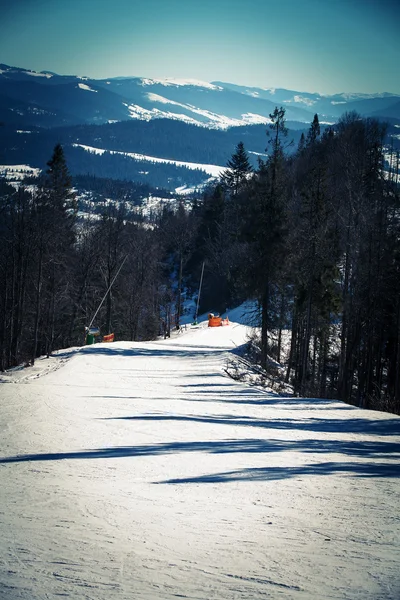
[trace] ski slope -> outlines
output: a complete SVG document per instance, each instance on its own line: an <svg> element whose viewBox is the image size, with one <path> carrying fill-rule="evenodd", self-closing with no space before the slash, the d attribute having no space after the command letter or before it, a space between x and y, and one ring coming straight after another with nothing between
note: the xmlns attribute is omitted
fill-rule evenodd
<svg viewBox="0 0 400 600"><path fill-rule="evenodd" d="M229 379L223 372L231 349L245 341L247 328L233 323L230 327L190 330L170 339L144 343L119 342L60 351L53 358L38 360L35 366L3 375L0 389L0 600L48 600L62 597L77 600L263 599L324 600L400 600L400 544L399 490L400 418L389 414L360 410L341 403L322 400L278 397Z"/></svg>

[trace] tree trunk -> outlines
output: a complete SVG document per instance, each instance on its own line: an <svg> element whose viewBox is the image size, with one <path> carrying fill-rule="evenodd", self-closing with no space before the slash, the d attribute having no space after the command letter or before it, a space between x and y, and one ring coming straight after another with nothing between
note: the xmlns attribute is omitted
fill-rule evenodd
<svg viewBox="0 0 400 600"><path fill-rule="evenodd" d="M268 360L269 342L268 344L269 322L269 287L268 282L265 285L262 299L261 308L261 364L262 368L267 369Z"/></svg>
<svg viewBox="0 0 400 600"><path fill-rule="evenodd" d="M33 366L37 353L38 344L39 326L40 315L41 301L42 275L43 259L43 251L40 247L39 256L38 269L38 273L36 285L36 306L34 326L34 341L33 345L31 362Z"/></svg>
<svg viewBox="0 0 400 600"><path fill-rule="evenodd" d="M178 286L177 294L176 313L176 329L178 330L180 326L181 310L181 306L182 286L183 264L183 256L181 252L180 257L179 271Z"/></svg>

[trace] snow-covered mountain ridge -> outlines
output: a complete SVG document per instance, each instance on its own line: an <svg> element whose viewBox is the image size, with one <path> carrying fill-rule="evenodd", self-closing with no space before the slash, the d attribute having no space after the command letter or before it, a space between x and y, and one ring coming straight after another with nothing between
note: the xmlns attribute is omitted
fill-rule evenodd
<svg viewBox="0 0 400 600"><path fill-rule="evenodd" d="M293 142L292 149L296 148L302 132L306 132L316 112L322 126L336 122L344 112L354 110L363 116L377 116L389 122L388 141L396 151L400 144L395 127L400 124L400 97L390 93L364 94L339 94L330 96L287 89L242 86L223 82L207 82L188 79L125 77L98 80L76 76L62 76L46 71L40 73L0 64L0 165L9 166L26 165L43 170L56 142L63 145L70 170L73 175L89 173L98 177L135 181L171 191L178 189L199 189L206 183L211 170L219 172L227 163L238 143L242 140L255 167L258 157L265 158L267 144L266 133L271 114L277 105L285 107L289 137Z"/></svg>
<svg viewBox="0 0 400 600"><path fill-rule="evenodd" d="M141 77L121 77L97 80L86 77L62 76L47 72L40 73L0 64L0 116L2 120L18 117L27 123L41 126L68 125L82 123L102 123L133 119L149 120L163 118L180 120L206 127L224 129L228 127L253 123L268 123L270 114L278 103L285 106L287 119L301 123L309 123L315 113L319 114L321 122L334 122L346 111L354 110L365 116L373 115L400 119L400 96L386 92L374 94L340 93L329 96L301 91L261 87L249 87L223 82L205 82L192 79L157 79Z"/></svg>

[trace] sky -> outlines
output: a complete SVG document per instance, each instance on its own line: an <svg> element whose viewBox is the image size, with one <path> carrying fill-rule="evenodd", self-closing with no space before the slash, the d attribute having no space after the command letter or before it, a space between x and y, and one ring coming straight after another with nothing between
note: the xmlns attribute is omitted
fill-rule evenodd
<svg viewBox="0 0 400 600"><path fill-rule="evenodd" d="M400 93L400 0L258 0L68 0L0 0L0 63L34 70L101 78L123 76L193 78L205 81L221 81L257 87L277 87L326 94L345 92L375 93L380 92Z"/></svg>

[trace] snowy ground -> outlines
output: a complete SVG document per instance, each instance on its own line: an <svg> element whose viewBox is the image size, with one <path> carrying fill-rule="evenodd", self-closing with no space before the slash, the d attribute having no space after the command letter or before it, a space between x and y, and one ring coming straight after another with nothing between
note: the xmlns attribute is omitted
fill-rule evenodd
<svg viewBox="0 0 400 600"><path fill-rule="evenodd" d="M74 143L73 146L81 148L88 152L101 155L105 153L122 155L133 159L136 161L144 161L156 163L172 164L178 166L182 166L194 170L202 170L214 177L219 177L220 174L225 171L225 167L212 164L207 164L190 162L180 161L170 159L148 156L148 155L103 149L86 145Z"/></svg>
<svg viewBox="0 0 400 600"><path fill-rule="evenodd" d="M3 375L0 391L0 600L38 600L66 597L79 600L259 599L330 600L400 600L400 547L399 486L400 418L389 414L364 411L336 402L275 396L229 379L224 373L228 350L244 342L247 329L240 324L221 328L191 330L169 340L146 343L119 342L69 350L36 362L36 366Z"/></svg>

